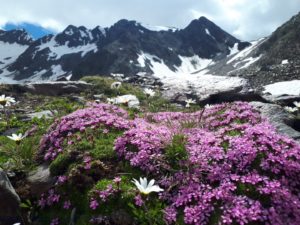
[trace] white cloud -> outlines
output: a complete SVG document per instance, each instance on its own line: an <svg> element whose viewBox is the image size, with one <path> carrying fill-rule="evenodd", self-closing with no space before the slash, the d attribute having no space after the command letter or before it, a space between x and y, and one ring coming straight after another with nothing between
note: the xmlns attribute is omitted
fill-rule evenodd
<svg viewBox="0 0 300 225"><path fill-rule="evenodd" d="M98 25L105 27L109 26L123 18L136 20L147 24L173 26L183 28L193 19L205 16L210 19L222 28L241 39L246 40L256 39L262 36L268 35L276 28L300 10L300 1L298 0L279 0L179 0L112 0L108 1L102 0L87 0L83 1L65 0L16 0L12 1L0 0L0 27L7 22L15 22L13 23L28 22L35 23L54 30L60 31L70 24L77 25L83 25L92 28Z"/></svg>

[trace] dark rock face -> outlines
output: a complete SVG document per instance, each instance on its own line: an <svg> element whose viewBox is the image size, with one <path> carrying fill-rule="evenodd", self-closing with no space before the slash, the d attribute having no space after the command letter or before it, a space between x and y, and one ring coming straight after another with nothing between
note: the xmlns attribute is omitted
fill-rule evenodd
<svg viewBox="0 0 300 225"><path fill-rule="evenodd" d="M13 43L17 43L23 45L30 45L33 41L32 39L25 30L21 29L23 30L14 30L6 31L0 30L0 41L6 42L11 44Z"/></svg>
<svg viewBox="0 0 300 225"><path fill-rule="evenodd" d="M213 23L204 17L200 17L198 20L194 20L184 29L179 32L180 37L181 35L182 43L181 50L190 49L198 55L204 58L212 58L216 56L217 53L222 54L225 56L230 53L228 47L233 47L235 43L240 43L240 41L224 31Z"/></svg>
<svg viewBox="0 0 300 225"><path fill-rule="evenodd" d="M54 36L48 35L35 41L31 41L29 47L18 57L16 61L9 65L7 69L16 80L28 79L29 80L37 76L42 79L60 79L60 77L72 74L72 80L76 80L85 75L90 74L108 75L112 73L121 73L128 77L135 75L139 72L143 72L151 75L153 73L150 62L146 61L144 66L140 65L138 61L139 54L146 53L155 56L155 60L162 62L169 67L170 70L176 71L176 67L180 66L182 62L179 56L183 56L190 57L196 55L201 58L216 59L224 58L229 52L236 42L239 49L245 48L249 43L242 42L232 36L204 17L202 17L197 20L193 20L186 28L179 30L166 30L156 31L150 30L135 21L121 20L109 28L104 29L97 27L91 30L82 26L78 27L70 25L62 32Z"/></svg>
<svg viewBox="0 0 300 225"><path fill-rule="evenodd" d="M19 213L19 209L20 199L15 190L11 184L5 172L0 168L0 225L10 225L17 222L20 222Z"/></svg>

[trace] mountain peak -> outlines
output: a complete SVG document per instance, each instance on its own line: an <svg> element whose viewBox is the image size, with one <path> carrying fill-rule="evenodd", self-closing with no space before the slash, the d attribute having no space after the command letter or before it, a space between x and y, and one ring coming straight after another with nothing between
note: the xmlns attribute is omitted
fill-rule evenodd
<svg viewBox="0 0 300 225"><path fill-rule="evenodd" d="M120 20L113 25L112 27L117 28L115 27L120 28L133 28L137 26L139 26L139 22L138 24L135 20L133 20L122 19Z"/></svg>
<svg viewBox="0 0 300 225"><path fill-rule="evenodd" d="M0 30L0 41L11 43L15 43L23 45L28 45L32 43L33 41L33 40L30 35L25 31L27 30L21 29L18 29L14 30L10 30L8 31Z"/></svg>
<svg viewBox="0 0 300 225"><path fill-rule="evenodd" d="M198 18L198 21L205 22L212 22L204 16L200 16L202 17Z"/></svg>
<svg viewBox="0 0 300 225"><path fill-rule="evenodd" d="M202 29L213 27L217 27L217 25L216 25L211 21L205 17L203 16L202 15L199 19L195 19L190 22L190 24L184 29L199 29L197 30L201 29L204 30Z"/></svg>
<svg viewBox="0 0 300 225"><path fill-rule="evenodd" d="M98 26L92 29L81 26L68 25L62 32L52 36L47 36L36 41L31 45L13 62L7 67L9 72L14 75L14 79L27 79L33 76L37 77L54 79L56 77L71 73L73 74L72 79L77 79L86 74L103 74L108 75L112 73L122 73L127 76L133 76L140 72L151 74L157 73L156 68L153 67L155 63L160 63L173 73L187 60L191 63L193 70L201 66L195 58L201 60L211 60L225 58L234 44L240 41L231 36L204 17L200 18L191 22L187 28L180 30L168 27L147 25L131 20L124 19L120 20L110 27L104 29Z"/></svg>

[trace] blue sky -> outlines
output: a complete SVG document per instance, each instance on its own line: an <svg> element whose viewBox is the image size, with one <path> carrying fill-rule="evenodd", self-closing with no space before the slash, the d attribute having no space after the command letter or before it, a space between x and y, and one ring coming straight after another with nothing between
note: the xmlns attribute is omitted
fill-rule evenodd
<svg viewBox="0 0 300 225"><path fill-rule="evenodd" d="M5 30L20 29L24 29L35 39L37 39L44 36L48 34L51 34L55 32L56 31L46 29L38 25L26 23L22 23L16 24L8 23L2 28Z"/></svg>
<svg viewBox="0 0 300 225"><path fill-rule="evenodd" d="M99 25L103 27L108 27L119 20L124 18L134 20L152 25L160 25L184 28L193 19L205 16L227 31L240 39L248 41L269 35L273 31L280 25L289 19L300 11L300 0L109 0L87 0L83 1L65 0L16 0L12 1L0 0L0 27L3 27L8 22L16 24L25 22L39 25L47 29L58 31L62 31L67 25L72 24L78 26L83 25L89 28Z"/></svg>

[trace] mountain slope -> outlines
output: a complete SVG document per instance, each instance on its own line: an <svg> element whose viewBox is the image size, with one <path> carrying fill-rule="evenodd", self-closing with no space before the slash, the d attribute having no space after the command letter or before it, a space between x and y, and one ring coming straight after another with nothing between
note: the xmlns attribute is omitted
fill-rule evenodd
<svg viewBox="0 0 300 225"><path fill-rule="evenodd" d="M7 67L16 60L19 56L21 54L28 48L33 41L26 31L24 30L16 30L6 31L0 30L0 74L3 74L1 78L2 81L11 81L11 78L8 78L4 77L5 72L6 73L10 73L8 72L7 71Z"/></svg>
<svg viewBox="0 0 300 225"><path fill-rule="evenodd" d="M104 28L97 27L91 30L82 26L78 27L70 25L61 33L54 35L48 35L35 41L31 42L27 49L13 62L8 67L0 76L8 76L16 80L35 80L48 79L53 80L58 79L63 76L69 78L72 74L72 79L78 79L84 75L89 74L93 74L108 75L116 73L121 73L127 76L132 76L137 74L161 76L165 72L175 73L179 72L190 73L201 69L216 60L219 60L229 55L234 47L240 50L248 46L249 43L240 41L232 36L204 17L202 17L197 20L192 21L186 28L180 30L170 29L154 30L135 21L121 20L109 28Z"/></svg>
<svg viewBox="0 0 300 225"><path fill-rule="evenodd" d="M259 60L258 60L246 69L235 71L230 74L237 76L241 76L249 79L253 86L260 86L282 81L300 80L300 18L300 12L285 23L272 33L272 35L263 42L258 48L253 51L254 57L259 57Z"/></svg>

